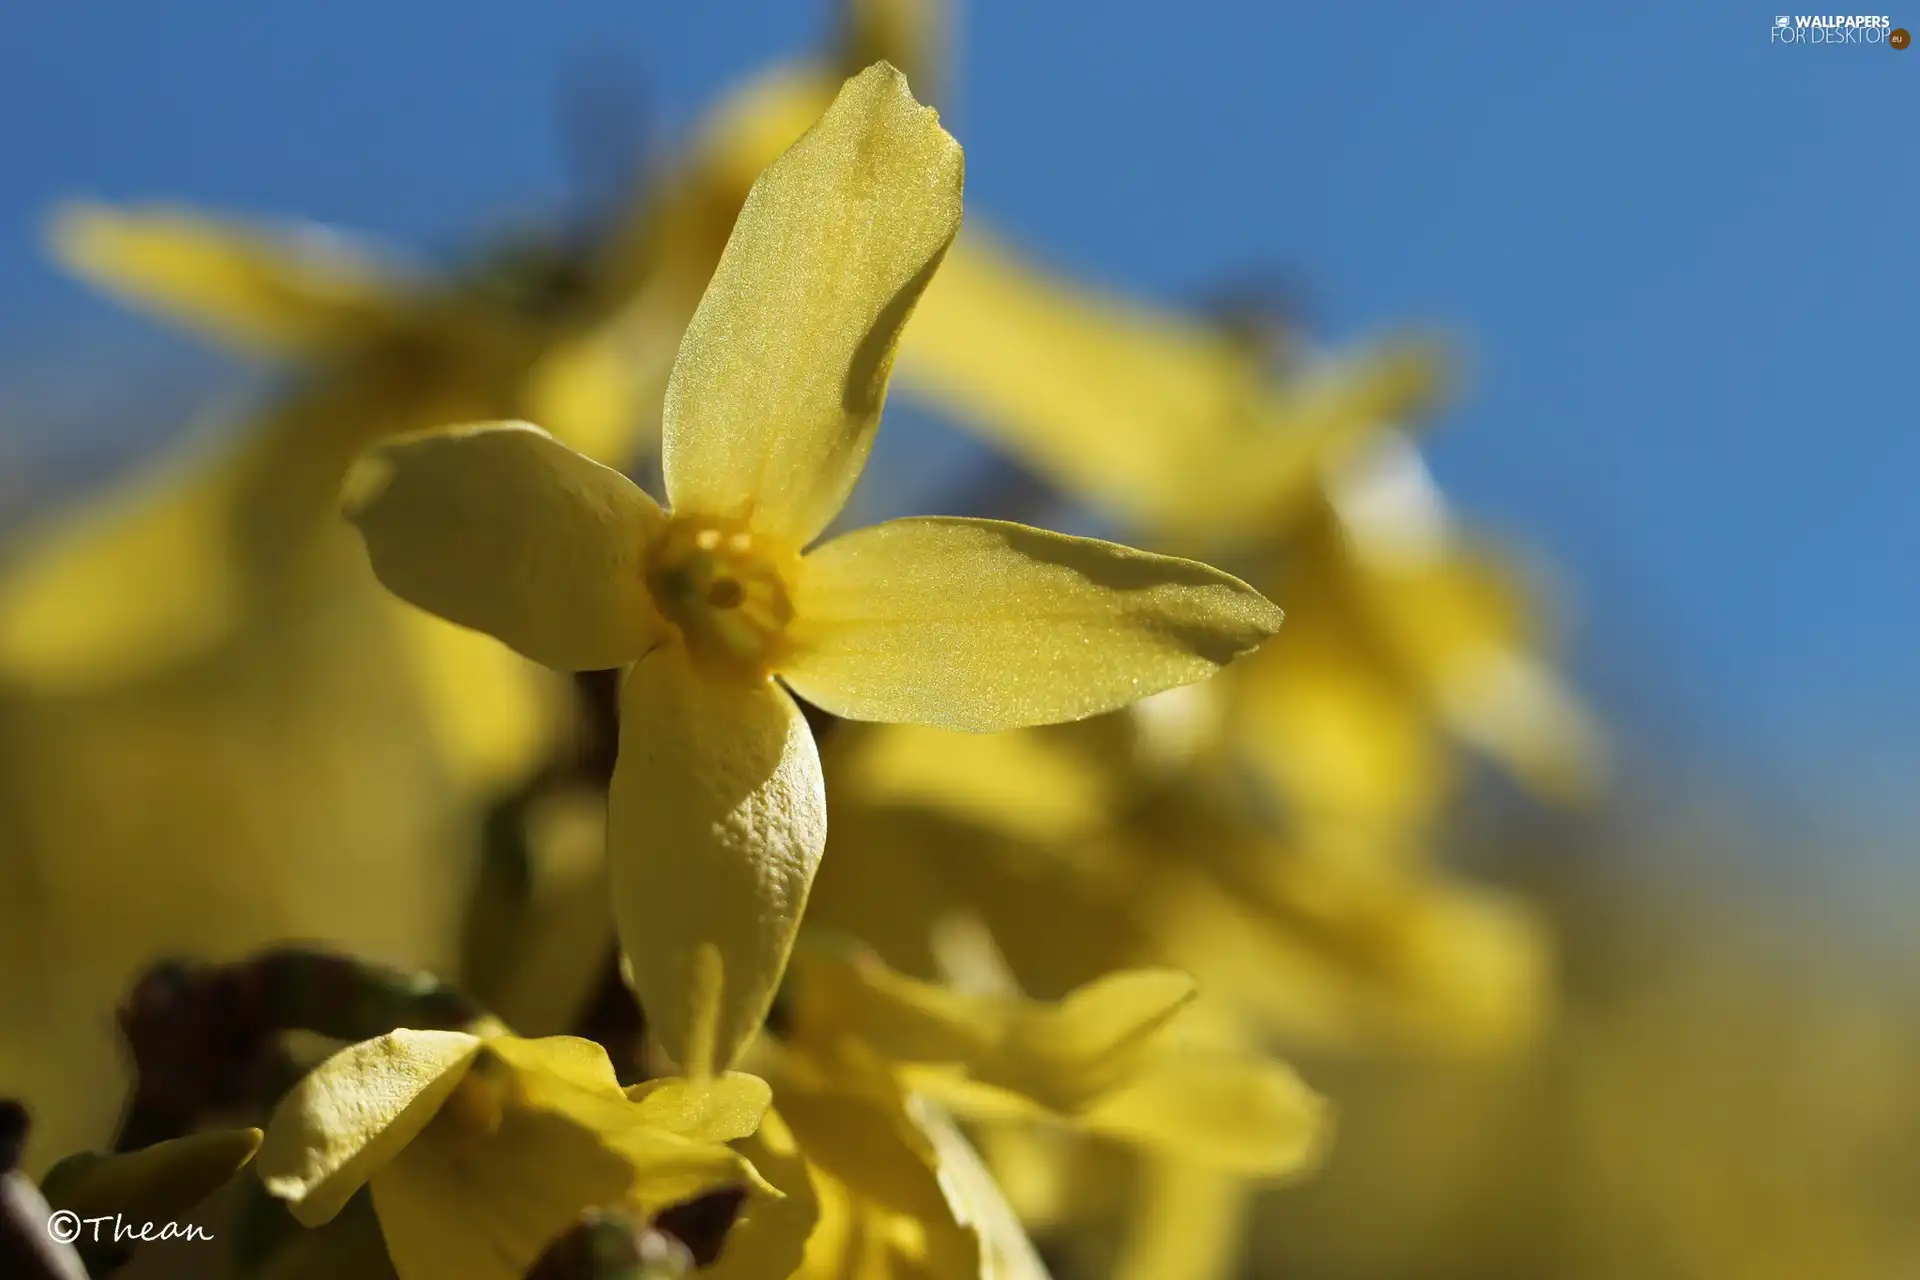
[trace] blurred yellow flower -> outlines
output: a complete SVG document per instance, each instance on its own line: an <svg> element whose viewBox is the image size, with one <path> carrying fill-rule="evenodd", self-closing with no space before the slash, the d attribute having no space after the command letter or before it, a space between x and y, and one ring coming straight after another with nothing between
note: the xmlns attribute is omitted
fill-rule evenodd
<svg viewBox="0 0 1920 1280"><path fill-rule="evenodd" d="M1053 997L1116 968L1166 964L1197 977L1207 1005L1255 1035L1347 1050L1398 1043L1471 1052L1505 1052L1528 1039L1548 1006L1549 951L1545 931L1519 901L1460 882L1419 858L1374 858L1366 847L1328 846L1277 834L1209 756L1167 764L1144 747L1157 730L1129 714L1055 729L966 736L915 726L843 726L827 754L827 775L837 803L830 847L810 909L814 923L866 940L893 966L923 979L943 974L938 935L957 914L983 921L1022 989ZM1202 688L1210 698L1244 663Z"/></svg>
<svg viewBox="0 0 1920 1280"><path fill-rule="evenodd" d="M825 1087L790 1057L764 1053L776 1099L756 1136L740 1144L761 1173L785 1194L755 1221L751 1214L737 1226L711 1275L714 1280L755 1280L788 1275L805 1280L1044 1280L1047 1274L1010 1207L975 1152L948 1117L926 1101L909 1097L883 1070L867 1070ZM797 1229L805 1234L804 1254L795 1270L787 1242Z"/></svg>
<svg viewBox="0 0 1920 1280"><path fill-rule="evenodd" d="M592 1207L619 1207L646 1218L679 1203L731 1188L778 1198L745 1158L726 1144L753 1134L768 1104L766 1084L736 1073L699 1082L663 1078L622 1091L600 1046L570 1037L525 1040L504 1034L401 1030L342 1049L311 1072L277 1107L255 1166L266 1186L309 1228L332 1221L358 1189L367 1185L399 1280L518 1280L549 1243Z"/></svg>
<svg viewBox="0 0 1920 1280"><path fill-rule="evenodd" d="M59 209L50 223L51 246L63 265L112 294L188 326L219 343L309 370L336 400L331 418L335 474L371 434L497 416L537 415L590 453L620 462L630 446L644 389L627 378L619 345L639 335L612 326L637 285L610 262L573 261L557 248L481 257L472 267L439 275L357 244L329 228L260 226L161 205L124 209L77 203Z"/></svg>
<svg viewBox="0 0 1920 1280"><path fill-rule="evenodd" d="M1287 802L1290 818L1321 836L1355 843L1424 845L1452 792L1457 768L1447 738L1478 749L1546 799L1568 802L1591 797L1605 778L1605 754L1599 730L1544 652L1542 629L1527 583L1501 551L1465 535L1411 445L1397 433L1384 432L1373 447L1330 474L1321 499L1272 546L1261 581L1283 586L1294 605L1295 626L1235 673L1236 687L1215 691L1240 752Z"/></svg>
<svg viewBox="0 0 1920 1280"><path fill-rule="evenodd" d="M1174 973L1142 971L1110 975L1054 1004L959 991L904 979L865 952L803 947L783 998L781 1036L760 1042L753 1062L774 1086L775 1104L810 1172L820 1208L804 1276L1044 1276L1006 1195L948 1115L968 1121L986 1143L994 1173L1014 1174L1022 1212L1045 1226L1052 1216L1035 1203L1033 1178L1056 1179L1066 1172L1063 1155L1098 1150L1097 1168L1111 1174L1116 1159L1136 1151L1152 1170L1180 1169L1187 1194L1153 1187L1128 1213L1147 1215L1125 1231L1128 1266L1176 1265L1195 1278L1221 1273L1212 1260L1229 1258L1245 1180L1296 1176L1313 1166L1328 1137L1327 1109L1290 1071L1211 1036L1189 1040L1190 1026L1168 1026L1194 993L1191 982ZM1089 1189L1081 1177L1071 1191L1077 1201ZM1137 1268L1129 1275L1175 1274Z"/></svg>
<svg viewBox="0 0 1920 1280"><path fill-rule="evenodd" d="M875 1058L889 1065L905 1088L973 1119L1046 1121L1246 1176L1270 1178L1298 1173L1318 1157L1330 1132L1328 1109L1288 1068L1256 1055L1185 1043L1172 1024L1198 992L1190 977L1164 969L1113 973L1049 1003L1014 995L973 993L915 980L889 970L872 955L803 948L795 957L788 998L788 1041L829 1081L842 1065Z"/></svg>
<svg viewBox="0 0 1920 1280"><path fill-rule="evenodd" d="M1441 350L1430 340L1401 339L1277 378L1261 355L1215 327L1086 289L1036 269L986 235L963 235L906 332L899 359L902 388L922 394L1075 498L1096 503L1173 546L1202 547L1254 537L1310 500L1324 468L1350 455L1384 425L1421 410L1436 398L1444 376Z"/></svg>
<svg viewBox="0 0 1920 1280"><path fill-rule="evenodd" d="M665 476L670 516L628 480L523 425L481 426L394 443L372 456L352 507L377 575L398 595L562 670L635 665L622 690L623 747L611 790L609 833L616 916L649 1024L673 1058L697 1074L727 1065L760 1025L783 968L825 838L824 790L814 743L799 709L773 677L837 716L987 730L1085 717L1208 675L1276 630L1280 610L1236 580L1206 566L1000 522L911 518L839 536L802 556L846 501L871 449L897 334L960 222L961 152L884 64L851 79L824 119L756 183L680 351L665 402Z"/></svg>

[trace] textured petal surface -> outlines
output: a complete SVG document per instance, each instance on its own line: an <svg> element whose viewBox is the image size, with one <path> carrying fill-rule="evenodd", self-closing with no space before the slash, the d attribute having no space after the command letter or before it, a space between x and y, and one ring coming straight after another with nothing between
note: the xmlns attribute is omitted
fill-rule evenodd
<svg viewBox="0 0 1920 1280"><path fill-rule="evenodd" d="M550 1081L560 1087L598 1095L614 1100L624 1100L625 1096L604 1047L595 1041L573 1036L559 1035L531 1039L509 1036L496 1037L488 1041L489 1054L505 1063L531 1084L527 1091L536 1103L541 1102L538 1090Z"/></svg>
<svg viewBox="0 0 1920 1280"><path fill-rule="evenodd" d="M522 424L496 424L415 437L377 449L349 485L355 496L349 514L363 533L375 573L393 593L448 620L489 633L530 658L562 670L608 669L633 660L645 651L660 626L644 581L644 551L663 519L655 503L625 477L561 445L539 429Z"/></svg>
<svg viewBox="0 0 1920 1280"><path fill-rule="evenodd" d="M646 1126L631 1103L620 1103L630 1120L626 1128L603 1127L597 1106L584 1117L575 1106L524 1105L510 1100L490 1123L476 1124L449 1113L372 1179L373 1199L396 1271L403 1280L519 1280L544 1248L591 1206L620 1205L646 1217L670 1205L729 1187L751 1187L756 1180L745 1160L726 1146L689 1142ZM569 1087L562 1082L551 1091L555 1103Z"/></svg>
<svg viewBox="0 0 1920 1280"><path fill-rule="evenodd" d="M803 546L839 511L865 463L878 422L899 333L960 223L962 153L931 110L915 103L900 73L881 63L849 81L819 123L763 173L745 202L719 266L686 332L665 396L663 462L669 498L677 512L746 517L754 528Z"/></svg>
<svg viewBox="0 0 1920 1280"><path fill-rule="evenodd" d="M1072 720L1110 711L1162 690L1203 679L1278 630L1282 611L1238 579L1199 563L997 521L929 518L891 521L836 538L805 558L798 591L793 652L779 672L800 695L841 717L988 732Z"/></svg>
<svg viewBox="0 0 1920 1280"><path fill-rule="evenodd" d="M628 1096L639 1105L649 1125L698 1141L731 1142L755 1133L772 1099L769 1087L761 1078L741 1072L729 1072L702 1080L674 1076L645 1082L628 1090Z"/></svg>
<svg viewBox="0 0 1920 1280"><path fill-rule="evenodd" d="M63 265L97 285L147 309L185 322L216 339L244 347L272 351L307 352L361 340L406 302L405 281L356 252L324 228L271 230L224 222L184 210L157 207L122 211L95 205L72 205L57 212L50 229L51 246Z"/></svg>
<svg viewBox="0 0 1920 1280"><path fill-rule="evenodd" d="M792 698L768 680L713 680L695 669L680 644L667 642L634 668L622 693L620 753L609 798L609 861L620 939L650 1028L673 1058L694 1075L725 1069L755 1034L779 983L826 839L825 787L812 734Z"/></svg>
<svg viewBox="0 0 1920 1280"><path fill-rule="evenodd" d="M287 1201L294 1216L307 1226L316 1226L331 1220L373 1173L396 1158L426 1127L459 1084L481 1047L481 1039L461 1032L402 1030L340 1050L303 1079L277 1106L254 1165L270 1193Z"/></svg>

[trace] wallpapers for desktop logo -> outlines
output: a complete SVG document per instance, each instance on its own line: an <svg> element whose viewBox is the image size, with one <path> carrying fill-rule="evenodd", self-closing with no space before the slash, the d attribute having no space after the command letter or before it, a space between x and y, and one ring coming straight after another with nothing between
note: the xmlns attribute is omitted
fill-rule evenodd
<svg viewBox="0 0 1920 1280"><path fill-rule="evenodd" d="M1770 34L1770 42L1775 44L1804 45L1886 45L1901 51L1910 45L1910 34L1903 28L1894 27L1890 18L1884 15L1782 15L1776 15Z"/></svg>

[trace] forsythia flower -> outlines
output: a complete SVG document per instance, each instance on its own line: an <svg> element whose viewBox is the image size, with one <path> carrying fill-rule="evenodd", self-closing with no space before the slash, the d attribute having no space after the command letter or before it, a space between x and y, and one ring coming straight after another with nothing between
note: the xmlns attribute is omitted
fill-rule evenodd
<svg viewBox="0 0 1920 1280"><path fill-rule="evenodd" d="M753 1189L748 1215L773 1193L745 1159L726 1144L754 1133L768 1102L768 1087L756 1078L735 1073L701 1082L662 1078L622 1091L600 1046L567 1036L528 1041L509 1035L403 1030L344 1048L313 1071L280 1103L255 1165L267 1187L308 1227L329 1223L363 1185L368 1187L399 1280L519 1280L543 1249L589 1208L619 1206L644 1217L718 1190ZM800 1239L788 1242L797 1261Z"/></svg>
<svg viewBox="0 0 1920 1280"><path fill-rule="evenodd" d="M1330 1128L1325 1106L1284 1065L1262 1059L1216 1021L1188 1008L1196 988L1184 975L1162 970L1112 972L1050 1003L1023 999L984 936L959 929L940 950L965 991L919 982L890 971L868 952L807 947L797 956L783 1002L782 1039L768 1044L762 1058L778 1104L813 1158L874 1176L871 1141L848 1141L862 1115L871 1134L875 1115L940 1116L942 1107L974 1123L994 1171L1012 1173L1022 1218L1053 1225L1068 1202L1082 1212L1125 1184L1125 1204L1101 1239L1108 1248L1119 1242L1118 1274L1131 1277L1190 1276L1195 1280L1231 1274L1241 1210L1260 1183L1309 1171L1325 1147Z"/></svg>
<svg viewBox="0 0 1920 1280"><path fill-rule="evenodd" d="M377 574L398 595L560 669L632 668L622 691L623 744L609 799L609 844L616 916L641 1002L666 1051L696 1074L728 1065L759 1026L781 974L825 839L825 796L815 744L797 705L773 678L839 717L994 730L1089 716L1206 676L1274 633L1281 612L1241 582L1203 565L1010 524L962 519L903 519L836 537L804 554L847 500L873 442L897 335L961 221L961 151L891 68L880 64L848 82L822 121L756 182L678 354L663 409L667 513L630 482L524 425L492 425L398 442L377 453L351 507Z"/></svg>
<svg viewBox="0 0 1920 1280"><path fill-rule="evenodd" d="M1495 550L1465 535L1410 443L1388 431L1368 454L1333 472L1315 511L1277 553L1267 578L1285 582L1296 618L1286 637L1236 670L1235 688L1215 690L1244 758L1272 783L1302 824L1362 835L1375 843L1424 843L1452 788L1455 763L1445 735L1478 749L1546 798L1565 801L1592 795L1604 779L1603 735L1543 651L1541 627L1524 582Z"/></svg>
<svg viewBox="0 0 1920 1280"><path fill-rule="evenodd" d="M890 1064L903 1087L972 1119L1048 1121L1247 1176L1269 1178L1297 1173L1318 1158L1330 1129L1325 1106L1287 1067L1247 1053L1183 1043L1171 1025L1198 990L1187 975L1163 969L1118 972L1076 989L1058 1002L1032 1001L1016 994L966 992L904 977L865 954L840 955L808 948L796 956L790 985L790 1043L825 1080L836 1079L843 1066L875 1059Z"/></svg>
<svg viewBox="0 0 1920 1280"><path fill-rule="evenodd" d="M1372 861L1284 837L1244 812L1231 777L1189 762L1172 772L1139 760L1146 726L1126 715L1066 727L997 735L962 735L909 726L842 727L827 754L827 773L838 804L827 860L809 910L811 923L860 938L895 967L921 978L945 973L937 937L957 912L982 921L1022 990L1053 996L1116 969L1162 964L1196 975L1207 1005L1261 1035L1349 1048L1384 1041L1480 1052L1508 1050L1532 1033L1544 1012L1548 954L1540 924L1514 898L1461 882L1422 859Z"/></svg>
<svg viewBox="0 0 1920 1280"><path fill-rule="evenodd" d="M1095 502L1178 546L1200 546L1253 536L1309 500L1324 466L1347 455L1383 426L1433 401L1442 380L1442 356L1433 342L1398 339L1283 379L1229 334L1193 320L1095 293L1035 269L991 238L973 232L960 240L902 344L901 386L954 413L965 424L1075 497Z"/></svg>
<svg viewBox="0 0 1920 1280"><path fill-rule="evenodd" d="M1046 1271L996 1183L949 1117L927 1102L906 1095L880 1064L864 1063L826 1089L791 1062L773 1055L769 1063L778 1074L774 1102L757 1134L742 1145L756 1166L787 1198L769 1204L782 1212L743 1220L732 1233L711 1280L759 1280L788 1273L764 1262L773 1249L785 1258L790 1234L805 1225L804 1257L794 1280L1045 1280Z"/></svg>
<svg viewBox="0 0 1920 1280"><path fill-rule="evenodd" d="M417 428L504 414L535 414L597 457L625 454L645 389L633 383L617 343L642 337L616 324L637 283L612 261L529 258L523 266L482 257L473 265L440 277L364 248L340 233L317 227L274 228L158 205L122 209L83 203L61 207L50 224L51 245L65 267L123 300L188 326L222 345L312 373L325 389L302 388L332 420L336 438L360 431ZM330 482L351 456L355 442L344 438L331 445L306 440L306 460Z"/></svg>

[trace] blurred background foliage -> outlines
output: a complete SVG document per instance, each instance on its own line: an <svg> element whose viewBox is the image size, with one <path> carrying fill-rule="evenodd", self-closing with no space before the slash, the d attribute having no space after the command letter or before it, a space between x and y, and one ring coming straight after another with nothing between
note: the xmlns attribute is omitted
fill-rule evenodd
<svg viewBox="0 0 1920 1280"><path fill-rule="evenodd" d="M129 1078L112 1014L141 970L168 954L225 961L294 938L452 975L527 1035L592 1021L612 940L599 879L606 690L563 681L379 593L332 502L353 453L378 436L457 421L523 416L646 481L670 357L750 181L819 111L842 74L880 56L899 62L968 148L967 227L905 337L888 422L852 519L926 510L1035 519L1222 563L1288 609L1280 637L1212 682L1088 724L978 738L849 723L821 729L834 821L809 924L860 938L903 974L1052 999L1116 967L1172 963L1201 980L1203 1039L1281 1053L1338 1109L1337 1134L1317 1173L1274 1193L1174 1158L989 1124L975 1137L1062 1276L1891 1277L1920 1264L1920 1033L1911 928L1915 682L1911 433L1897 429L1916 296L1886 264L1916 181L1862 125L1912 105L1887 50L1770 51L1754 16L1314 12L856 3L686 12L344 7L321 21L200 6L0 19L35 62L1 91L20 137L0 184L0 529L0 1091L33 1104L32 1170L112 1138ZM52 262L172 326L127 319L57 274Z"/></svg>

